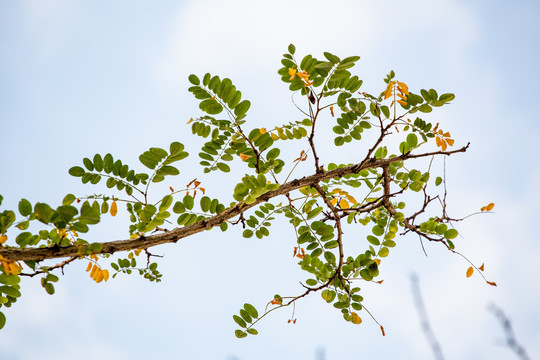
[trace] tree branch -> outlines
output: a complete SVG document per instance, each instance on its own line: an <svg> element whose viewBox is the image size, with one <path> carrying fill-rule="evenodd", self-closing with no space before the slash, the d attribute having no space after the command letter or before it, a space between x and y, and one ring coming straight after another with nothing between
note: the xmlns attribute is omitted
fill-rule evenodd
<svg viewBox="0 0 540 360"><path fill-rule="evenodd" d="M469 144L461 148L450 151L440 151L418 154L409 153L385 159L366 159L360 163L328 171L322 171L313 175L293 180L282 185L279 189L270 191L258 197L254 203L248 204L240 202L218 214L190 225L163 233L125 240L119 240L102 243L102 249L91 253L96 254L110 254L121 251L127 251L135 249L143 249L167 243L175 243L181 239L212 228L241 214L247 210L278 196L287 194L300 188L334 178L339 178L347 175L354 174L366 169L386 167L392 163L405 161L409 159L427 157L435 155L450 155L455 153L464 152L468 149ZM79 246L75 245L61 246L56 245L51 247L33 248L0 247L0 256L13 261L40 261L48 259L67 257L80 257Z"/></svg>

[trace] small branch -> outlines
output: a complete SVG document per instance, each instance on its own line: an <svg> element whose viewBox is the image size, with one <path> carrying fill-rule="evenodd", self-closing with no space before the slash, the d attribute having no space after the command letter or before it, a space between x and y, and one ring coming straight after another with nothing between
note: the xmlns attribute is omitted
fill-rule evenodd
<svg viewBox="0 0 540 360"><path fill-rule="evenodd" d="M527 354L523 346L518 343L513 331L510 321L506 316L502 310L494 304L490 304L488 308L494 315L499 321L504 331L505 335L505 340L504 344L509 348L522 360L530 360L530 358Z"/></svg>
<svg viewBox="0 0 540 360"><path fill-rule="evenodd" d="M47 267L47 271L43 270L40 270L30 274L25 273L21 273L18 275L23 276L33 277L35 276L43 273L47 273L54 269L61 268L62 273L63 275L63 270L64 266L72 262L78 258L79 257L74 256L62 262L51 267Z"/></svg>
<svg viewBox="0 0 540 360"><path fill-rule="evenodd" d="M414 299L415 304L420 320L422 331L423 331L436 359L440 360L444 360L442 350L429 323L428 317L421 295L418 278L414 273L411 277L412 292Z"/></svg>

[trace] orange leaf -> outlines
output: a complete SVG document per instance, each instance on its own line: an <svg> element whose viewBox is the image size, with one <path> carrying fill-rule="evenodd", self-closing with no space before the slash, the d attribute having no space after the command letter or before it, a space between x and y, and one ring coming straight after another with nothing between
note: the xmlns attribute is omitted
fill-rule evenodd
<svg viewBox="0 0 540 360"><path fill-rule="evenodd" d="M201 183L200 181L196 181L195 179L194 184L194 186L195 188L199 186Z"/></svg>
<svg viewBox="0 0 540 360"><path fill-rule="evenodd" d="M494 208L495 204L493 203L491 203L487 205L486 208L487 211L490 211Z"/></svg>
<svg viewBox="0 0 540 360"><path fill-rule="evenodd" d="M398 100L397 102L403 106L406 106L408 104L406 102L402 100Z"/></svg>
<svg viewBox="0 0 540 360"><path fill-rule="evenodd" d="M383 336L385 336L385 332L383 327L381 324L380 328Z"/></svg>
<svg viewBox="0 0 540 360"><path fill-rule="evenodd" d="M450 137L450 133L448 132L446 132L442 134L444 137Z"/></svg>
<svg viewBox="0 0 540 360"><path fill-rule="evenodd" d="M405 83L397 81L398 87L399 87L401 91L407 95L409 94L408 87Z"/></svg>
<svg viewBox="0 0 540 360"><path fill-rule="evenodd" d="M497 286L495 282L486 281L489 285L493 286Z"/></svg>
<svg viewBox="0 0 540 360"><path fill-rule="evenodd" d="M243 153L239 154L240 157L242 161L246 161L248 159L252 157L253 156L242 154Z"/></svg>
<svg viewBox="0 0 540 360"><path fill-rule="evenodd" d="M354 197L350 195L346 195L347 198L353 205L357 203L357 202Z"/></svg>
<svg viewBox="0 0 540 360"><path fill-rule="evenodd" d="M454 144L454 139L448 138L447 137L446 142L449 144L447 145L453 146Z"/></svg>
<svg viewBox="0 0 540 360"><path fill-rule="evenodd" d="M296 318L293 320L293 324L296 324L297 319Z"/></svg>
<svg viewBox="0 0 540 360"><path fill-rule="evenodd" d="M377 263L378 267L380 265L381 261L380 259L374 259L374 262Z"/></svg>
<svg viewBox="0 0 540 360"><path fill-rule="evenodd" d="M332 206L335 206L337 204L338 200L337 198L333 198L331 201Z"/></svg>
<svg viewBox="0 0 540 360"><path fill-rule="evenodd" d="M330 108L331 116L334 117L334 115L333 106L330 106Z"/></svg>
<svg viewBox="0 0 540 360"><path fill-rule="evenodd" d="M191 117L190 120L186 123L188 124L194 121L193 117L192 119Z"/></svg>
<svg viewBox="0 0 540 360"><path fill-rule="evenodd" d="M261 134L265 134L266 132L266 128L260 128L259 130Z"/></svg>
<svg viewBox="0 0 540 360"><path fill-rule="evenodd" d="M439 125L439 123L437 123L433 130L434 133L436 133Z"/></svg>
<svg viewBox="0 0 540 360"><path fill-rule="evenodd" d="M474 271L473 267L469 267L467 270L466 275L467 278L471 277Z"/></svg>
<svg viewBox="0 0 540 360"><path fill-rule="evenodd" d="M92 266L92 264L93 263L89 262L86 270L87 272L91 270Z"/></svg>
<svg viewBox="0 0 540 360"><path fill-rule="evenodd" d="M382 284L384 280L379 280L381 281L377 281L378 284Z"/></svg>
<svg viewBox="0 0 540 360"><path fill-rule="evenodd" d="M484 271L484 264L482 264L479 268L479 270Z"/></svg>
<svg viewBox="0 0 540 360"><path fill-rule="evenodd" d="M0 236L0 244L4 244L7 240L8 239L7 235L3 235L5 234L1 235Z"/></svg>
<svg viewBox="0 0 540 360"><path fill-rule="evenodd" d="M307 82L310 75L309 75L305 70L301 72L297 72L297 75L305 81Z"/></svg>
<svg viewBox="0 0 540 360"><path fill-rule="evenodd" d="M442 140L438 137L436 137L436 145L439 147L443 146L442 145Z"/></svg>
<svg viewBox="0 0 540 360"><path fill-rule="evenodd" d="M111 216L113 216L114 217L117 213L117 205L115 201L113 201L110 208L110 212Z"/></svg>
<svg viewBox="0 0 540 360"><path fill-rule="evenodd" d="M447 144L445 140L444 139L440 142L442 142L442 146L441 147L442 151L445 151L447 148Z"/></svg>
<svg viewBox="0 0 540 360"><path fill-rule="evenodd" d="M168 188L172 191L170 192L174 192L174 189L171 187Z"/></svg>

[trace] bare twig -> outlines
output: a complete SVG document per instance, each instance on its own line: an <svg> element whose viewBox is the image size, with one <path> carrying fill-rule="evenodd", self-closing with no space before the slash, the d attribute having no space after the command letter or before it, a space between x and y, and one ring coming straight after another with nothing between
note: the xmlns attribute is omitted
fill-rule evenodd
<svg viewBox="0 0 540 360"><path fill-rule="evenodd" d="M420 320L422 331L423 331L436 359L439 360L445 360L441 348L429 323L428 317L421 295L418 278L415 273L411 277L412 292L415 304Z"/></svg>
<svg viewBox="0 0 540 360"><path fill-rule="evenodd" d="M504 345L511 349L516 355L519 359L524 360L530 360L530 359L522 345L518 343L512 328L510 320L506 316L502 310L494 304L489 304L488 308L494 315L499 321L504 331L505 335Z"/></svg>

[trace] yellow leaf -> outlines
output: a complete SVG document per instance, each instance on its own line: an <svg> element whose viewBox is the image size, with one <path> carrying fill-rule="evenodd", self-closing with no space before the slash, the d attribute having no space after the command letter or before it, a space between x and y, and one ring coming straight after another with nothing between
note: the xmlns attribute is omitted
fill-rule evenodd
<svg viewBox="0 0 540 360"><path fill-rule="evenodd" d="M21 269L18 264L14 261L8 264L9 270L10 268L11 273L16 275L19 274Z"/></svg>
<svg viewBox="0 0 540 360"><path fill-rule="evenodd" d="M343 198L342 198L339 203L340 204L340 208L343 209L348 209L350 206L348 202Z"/></svg>
<svg viewBox="0 0 540 360"><path fill-rule="evenodd" d="M474 271L473 267L469 267L467 270L466 275L467 278L471 277Z"/></svg>
<svg viewBox="0 0 540 360"><path fill-rule="evenodd" d="M487 205L486 208L487 211L490 211L494 208L495 204L493 203L491 203Z"/></svg>
<svg viewBox="0 0 540 360"><path fill-rule="evenodd" d="M8 239L7 235L0 235L0 244L4 244L7 240Z"/></svg>
<svg viewBox="0 0 540 360"><path fill-rule="evenodd" d="M346 195L347 198L353 205L357 203L357 202L354 197L350 195Z"/></svg>
<svg viewBox="0 0 540 360"><path fill-rule="evenodd" d="M110 208L110 212L111 216L113 216L114 217L117 213L117 205L115 201L113 201Z"/></svg>
<svg viewBox="0 0 540 360"><path fill-rule="evenodd" d="M386 99L390 97L391 97L393 88L394 81L393 81L388 84L387 88L384 93L385 97L384 98Z"/></svg>
<svg viewBox="0 0 540 360"><path fill-rule="evenodd" d="M98 269L97 265L94 264L90 273L90 276L93 280L94 278L94 277L99 268Z"/></svg>
<svg viewBox="0 0 540 360"><path fill-rule="evenodd" d="M271 133L271 137L273 141L275 141L279 140L279 136L275 135L277 134Z"/></svg>
<svg viewBox="0 0 540 360"><path fill-rule="evenodd" d="M239 154L240 157L242 161L246 161L248 159L252 157L252 156L247 155L240 153L242 154Z"/></svg>
<svg viewBox="0 0 540 360"><path fill-rule="evenodd" d="M406 106L408 104L406 102L402 100L398 100L397 102L403 106Z"/></svg>
<svg viewBox="0 0 540 360"><path fill-rule="evenodd" d="M288 72L290 76L290 79L288 80L293 80L295 78L296 74L296 69L291 68L290 67Z"/></svg>
<svg viewBox="0 0 540 360"><path fill-rule="evenodd" d="M143 249L135 249L134 252L137 257L140 253L141 253Z"/></svg>
<svg viewBox="0 0 540 360"><path fill-rule="evenodd" d="M374 262L377 263L378 267L380 265L381 261L380 259L374 259Z"/></svg>
<svg viewBox="0 0 540 360"><path fill-rule="evenodd" d="M139 235L135 233L134 233L130 235L130 239L135 239L139 237Z"/></svg>
<svg viewBox="0 0 540 360"><path fill-rule="evenodd" d="M409 94L408 87L405 83L397 81L398 86L403 93L407 95Z"/></svg>
<svg viewBox="0 0 540 360"><path fill-rule="evenodd" d="M335 194L340 193L338 192L343 191L339 188L336 188L332 190L332 193Z"/></svg>
<svg viewBox="0 0 540 360"><path fill-rule="evenodd" d="M91 270L92 266L92 264L93 263L89 262L86 270L87 272Z"/></svg>
<svg viewBox="0 0 540 360"><path fill-rule="evenodd" d="M362 320L357 313L353 312L351 312L351 322L354 324L359 324L363 321Z"/></svg>
<svg viewBox="0 0 540 360"><path fill-rule="evenodd" d="M266 132L266 128L260 128L259 130L261 134L265 134Z"/></svg>
<svg viewBox="0 0 540 360"><path fill-rule="evenodd" d="M337 198L333 198L331 201L332 206L335 206L337 204L338 200Z"/></svg>
<svg viewBox="0 0 540 360"><path fill-rule="evenodd" d="M99 283L104 280L103 270L100 269L96 274L95 280L97 284L98 283Z"/></svg>
<svg viewBox="0 0 540 360"><path fill-rule="evenodd" d="M103 278L105 282L107 282L109 277L109 273L107 269L106 269L102 271L103 275Z"/></svg>

